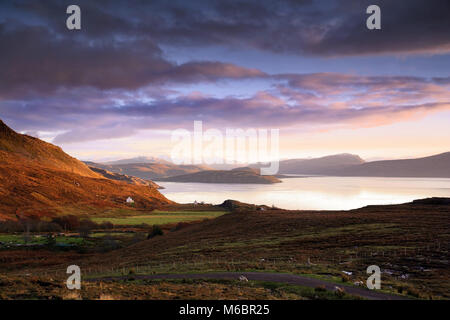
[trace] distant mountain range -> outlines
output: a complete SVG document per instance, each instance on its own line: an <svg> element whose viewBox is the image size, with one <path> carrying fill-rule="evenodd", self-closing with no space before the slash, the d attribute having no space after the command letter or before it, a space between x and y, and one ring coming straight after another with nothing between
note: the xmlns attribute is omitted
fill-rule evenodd
<svg viewBox="0 0 450 320"><path fill-rule="evenodd" d="M116 160L114 161L102 162L102 164L107 165L112 165L133 164L172 164L171 162L157 157L141 156L132 158Z"/></svg>
<svg viewBox="0 0 450 320"><path fill-rule="evenodd" d="M136 208L143 208L152 209L171 202L158 191L153 183L130 177L109 175L107 172L93 171L87 165L63 152L61 148L33 137L16 133L0 120L0 220L13 218L17 215L32 216L50 216L61 213L72 213L76 214L97 213L102 211L129 207L125 201L129 196L134 199Z"/></svg>
<svg viewBox="0 0 450 320"><path fill-rule="evenodd" d="M246 167L242 168L238 168L231 170L212 170L202 171L194 173L181 175L165 178L156 179L156 181L185 182L212 183L225 183L248 184L266 184L279 183L282 181L273 176L266 176L260 175L259 170L253 168Z"/></svg>
<svg viewBox="0 0 450 320"><path fill-rule="evenodd" d="M280 161L278 177L283 179L285 174L302 175L349 176L385 177L435 177L450 178L450 153L445 153L433 156L415 159L389 160L366 162L357 155L343 153L318 158L304 159L292 159ZM163 181L196 182L213 183L213 181L220 183L275 183L274 177L267 179L261 178L258 171L250 178L251 172L247 172L246 178L241 174L234 172L243 168L236 168L229 170L215 170L211 166L195 165L176 165L164 160L158 161L158 158L139 157L131 159L119 160L112 164L102 164L90 162L85 162L87 165L123 175L138 177L144 179ZM258 169L265 165L259 164L252 164L248 168ZM125 163L129 161L144 161L148 163Z"/></svg>
<svg viewBox="0 0 450 320"><path fill-rule="evenodd" d="M364 160L359 157L360 156L349 154L337 154L339 155L334 155L317 158L309 159L293 159L280 161L279 168L279 174L322 174L333 171L364 163Z"/></svg>
<svg viewBox="0 0 450 320"><path fill-rule="evenodd" d="M250 168L237 168L230 170L215 170L208 166L200 165L177 165L164 160L160 162L156 162L156 158L139 157L136 158L114 161L115 164L107 163L98 163L86 161L85 164L97 172L103 171L120 175L136 177L143 179L149 179L157 181L188 182L215 183L253 183L258 184L277 183L282 181L277 178L272 176L261 176L258 169ZM146 163L139 163L134 161L146 161ZM128 161L132 161L131 163L125 163Z"/></svg>
<svg viewBox="0 0 450 320"><path fill-rule="evenodd" d="M286 174L313 175L338 176L356 176L379 177L413 177L450 178L450 152L432 156L413 159L393 160L389 160L366 162L357 155L347 154L342 154L310 159L296 159L280 161L279 168L279 174ZM260 167L259 164L254 167Z"/></svg>
<svg viewBox="0 0 450 320"><path fill-rule="evenodd" d="M413 159L393 160L388 160L368 162L339 168L331 168L323 171L323 174L342 176L359 176L382 177L419 177L442 178L450 178L450 152L449 152L427 157Z"/></svg>

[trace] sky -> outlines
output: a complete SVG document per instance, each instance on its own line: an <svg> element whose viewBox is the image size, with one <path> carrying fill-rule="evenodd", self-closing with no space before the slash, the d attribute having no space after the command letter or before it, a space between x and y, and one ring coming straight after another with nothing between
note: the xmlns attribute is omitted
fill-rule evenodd
<svg viewBox="0 0 450 320"><path fill-rule="evenodd" d="M279 129L280 158L305 158L340 153L353 153L369 160L419 157L450 151L450 2L446 0L370 1L361 0L331 1L304 0L150 1L137 0L117 1L32 1L20 0L0 2L0 118L15 130L32 135L61 146L68 153L83 160L101 161L139 156L168 156L173 148L172 133L181 128L192 131L194 121L202 121L204 129L215 129L225 133L226 128L259 129ZM66 7L76 3L81 9L81 30L67 30ZM381 30L368 30L366 9L371 3L381 7Z"/></svg>

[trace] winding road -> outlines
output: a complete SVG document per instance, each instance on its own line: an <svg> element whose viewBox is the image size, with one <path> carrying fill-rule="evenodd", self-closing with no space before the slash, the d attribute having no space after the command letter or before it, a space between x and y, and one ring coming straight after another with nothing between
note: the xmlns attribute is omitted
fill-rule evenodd
<svg viewBox="0 0 450 320"><path fill-rule="evenodd" d="M332 291L338 287L344 289L347 293L371 300L407 300L406 297L385 293L360 287L336 284L318 279L298 275L279 273L245 272L244 272L222 272L218 273L197 273L175 274L134 275L133 276L134 279L217 279L238 280L240 276L243 276L249 280L260 281L264 281L282 283L314 288L321 286ZM114 281L128 279L130 276L118 276L116 277L106 277L89 279L89 281Z"/></svg>

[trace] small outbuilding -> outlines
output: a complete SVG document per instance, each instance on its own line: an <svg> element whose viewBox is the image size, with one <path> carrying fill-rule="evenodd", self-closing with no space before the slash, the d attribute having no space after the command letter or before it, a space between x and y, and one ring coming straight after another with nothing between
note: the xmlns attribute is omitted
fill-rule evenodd
<svg viewBox="0 0 450 320"><path fill-rule="evenodd" d="M129 196L126 200L126 203L129 204L133 204L134 202L134 200L130 197Z"/></svg>

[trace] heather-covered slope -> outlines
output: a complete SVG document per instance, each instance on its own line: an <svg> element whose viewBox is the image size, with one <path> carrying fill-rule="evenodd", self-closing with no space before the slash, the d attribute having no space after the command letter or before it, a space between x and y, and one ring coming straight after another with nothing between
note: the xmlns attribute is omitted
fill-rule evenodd
<svg viewBox="0 0 450 320"><path fill-rule="evenodd" d="M98 178L102 176L89 169L85 164L65 153L61 148L33 137L26 135L19 134L11 129L0 120L0 151L2 151L19 155L27 159L38 161L41 165L63 171L66 171L88 177Z"/></svg>
<svg viewBox="0 0 450 320"><path fill-rule="evenodd" d="M133 184L111 180L91 170L83 163L63 152L59 147L25 135L18 134L0 121L0 219L14 218L16 214L23 215L53 215L58 213L93 214L114 208L140 208L151 209L170 202L153 186ZM125 201L130 195L135 201L134 207L128 206Z"/></svg>

